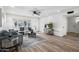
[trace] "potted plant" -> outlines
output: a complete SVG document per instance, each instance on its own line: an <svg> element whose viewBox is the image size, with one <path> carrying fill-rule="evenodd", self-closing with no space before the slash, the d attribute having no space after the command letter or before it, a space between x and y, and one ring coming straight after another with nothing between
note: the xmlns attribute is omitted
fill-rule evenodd
<svg viewBox="0 0 79 59"><path fill-rule="evenodd" d="M47 24L48 26L48 34L53 34L53 23L51 22Z"/></svg>
<svg viewBox="0 0 79 59"><path fill-rule="evenodd" d="M48 22L48 27L49 29L53 29L53 23L51 21L49 24Z"/></svg>

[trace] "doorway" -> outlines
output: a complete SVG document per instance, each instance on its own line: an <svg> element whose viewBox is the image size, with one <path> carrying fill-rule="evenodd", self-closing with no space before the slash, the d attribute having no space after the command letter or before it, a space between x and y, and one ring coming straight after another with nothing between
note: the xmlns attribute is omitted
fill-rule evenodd
<svg viewBox="0 0 79 59"><path fill-rule="evenodd" d="M71 17L67 17L67 35L74 36L75 37L79 37L79 17L77 16L69 16Z"/></svg>

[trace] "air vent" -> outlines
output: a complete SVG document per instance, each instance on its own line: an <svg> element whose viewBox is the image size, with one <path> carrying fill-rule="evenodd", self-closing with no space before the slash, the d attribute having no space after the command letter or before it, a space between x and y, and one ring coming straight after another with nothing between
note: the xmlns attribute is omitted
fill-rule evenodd
<svg viewBox="0 0 79 59"><path fill-rule="evenodd" d="M67 12L67 14L71 14L75 12L74 11L71 11Z"/></svg>

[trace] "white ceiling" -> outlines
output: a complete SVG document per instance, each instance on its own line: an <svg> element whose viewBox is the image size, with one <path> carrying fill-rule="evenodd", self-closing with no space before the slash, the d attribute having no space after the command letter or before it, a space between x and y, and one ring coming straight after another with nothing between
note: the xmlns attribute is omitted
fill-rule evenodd
<svg viewBox="0 0 79 59"><path fill-rule="evenodd" d="M79 6L16 6L14 7L18 9L29 10L34 10L32 9L37 8L39 10L52 10L52 11L65 9L72 8L74 8L79 7Z"/></svg>
<svg viewBox="0 0 79 59"><path fill-rule="evenodd" d="M33 10L37 9L41 11L41 16L44 17L42 16L47 16L51 14L54 14L59 13L64 11L65 13L66 10L70 10L74 9L79 8L79 6L9 6L5 7L7 12L9 13L9 12L13 13L11 12L16 13L18 12L19 13L25 14L32 15L32 10Z"/></svg>

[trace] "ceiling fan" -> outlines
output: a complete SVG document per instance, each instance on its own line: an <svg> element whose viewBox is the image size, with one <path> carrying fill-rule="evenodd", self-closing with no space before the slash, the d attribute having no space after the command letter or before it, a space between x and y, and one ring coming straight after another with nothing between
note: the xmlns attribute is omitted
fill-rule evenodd
<svg viewBox="0 0 79 59"><path fill-rule="evenodd" d="M34 10L33 12L32 10L33 14L38 15L42 14L40 13L42 12L38 10Z"/></svg>
<svg viewBox="0 0 79 59"><path fill-rule="evenodd" d="M37 15L40 16L42 12L43 9L40 9L40 10L36 8L32 8L34 9L29 11L31 11L33 15Z"/></svg>

